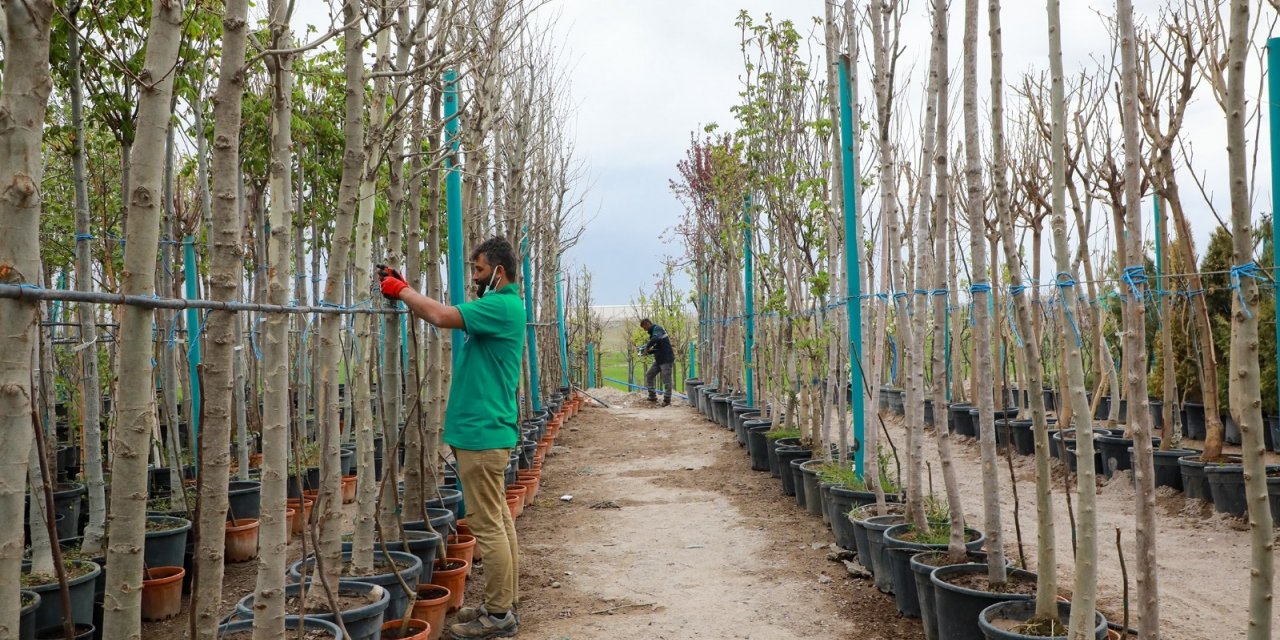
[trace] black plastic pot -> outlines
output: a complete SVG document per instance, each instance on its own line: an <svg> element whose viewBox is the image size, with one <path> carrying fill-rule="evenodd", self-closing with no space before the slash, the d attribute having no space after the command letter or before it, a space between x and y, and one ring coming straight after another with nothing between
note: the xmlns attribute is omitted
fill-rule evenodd
<svg viewBox="0 0 1280 640"><path fill-rule="evenodd" d="M924 400L924 408L923 419L925 424L929 426L934 426L934 416L933 401L928 399Z"/></svg>
<svg viewBox="0 0 1280 640"><path fill-rule="evenodd" d="M759 417L759 410L754 407L747 406L745 402L734 402L730 407L728 429L736 431L741 428L744 421L750 416L754 415L754 419Z"/></svg>
<svg viewBox="0 0 1280 640"><path fill-rule="evenodd" d="M1111 399L1109 395L1105 395L1100 397L1097 403L1093 418L1096 420L1107 420L1110 411Z"/></svg>
<svg viewBox="0 0 1280 640"><path fill-rule="evenodd" d="M310 632L307 637L314 637L311 633L320 633L323 637L319 640L343 640L341 629L333 622L309 615L305 619L294 616L285 616L285 629L289 631L297 630L301 624L304 631ZM247 620L237 620L218 626L218 637L235 632L252 631L254 622L251 618ZM294 634L287 634L287 637L294 637Z"/></svg>
<svg viewBox="0 0 1280 640"><path fill-rule="evenodd" d="M455 521L461 519L465 516L462 503L463 499L463 493L459 490L446 487L439 487L439 498L429 499L424 501L424 506L430 508L446 508L453 512Z"/></svg>
<svg viewBox="0 0 1280 640"><path fill-rule="evenodd" d="M697 388L705 384L702 380L695 378L690 378L685 380L685 389L686 399L689 405L696 408L697 399L696 398Z"/></svg>
<svg viewBox="0 0 1280 640"><path fill-rule="evenodd" d="M958 435L972 437L976 436L975 427L971 413L972 405L965 403L954 403L949 406L948 410L951 420L951 429Z"/></svg>
<svg viewBox="0 0 1280 640"><path fill-rule="evenodd" d="M82 498L86 491L85 484L70 482L57 484L53 493L54 505L54 513L63 516L57 523L57 535L59 539L71 538L80 535L79 527Z"/></svg>
<svg viewBox="0 0 1280 640"><path fill-rule="evenodd" d="M920 603L910 562L911 557L923 551L946 551L947 544L924 544L909 540L904 540L903 536L913 529L912 524L902 523L889 528L883 533L883 539L887 552L888 570L893 581L895 599L899 612L908 617L921 617ZM985 541L985 536L979 531L972 529L966 529L966 550L975 551L981 548Z"/></svg>
<svg viewBox="0 0 1280 640"><path fill-rule="evenodd" d="M147 516L148 530L145 535L144 552L144 561L147 567L176 566L183 566L183 557L189 533L192 527L191 520L172 516ZM152 523L167 526L165 530L149 530Z"/></svg>
<svg viewBox="0 0 1280 640"><path fill-rule="evenodd" d="M1280 416L1264 416L1264 435L1265 445L1268 450L1273 451L1280 452Z"/></svg>
<svg viewBox="0 0 1280 640"><path fill-rule="evenodd" d="M231 519L233 515L237 519L259 519L261 512L260 506L261 496L261 483L254 481L229 481L228 502L229 507L227 518Z"/></svg>
<svg viewBox="0 0 1280 640"><path fill-rule="evenodd" d="M855 491L843 486L836 485L829 488L829 507L828 514L831 528L837 545L845 549L856 550L856 542L854 536L854 526L849 517L849 512L865 503L859 495L866 492Z"/></svg>
<svg viewBox="0 0 1280 640"><path fill-rule="evenodd" d="M19 624L19 632L18 636L19 640L33 640L35 633L35 614L41 603L41 596L34 591L22 590L20 593L20 603L29 599L31 601L21 605Z"/></svg>
<svg viewBox="0 0 1280 640"><path fill-rule="evenodd" d="M1280 473L1269 473L1267 479L1268 495L1271 512L1275 518L1276 514L1280 514ZM1273 523L1277 526L1280 526L1280 521ZM1280 520L1280 518L1275 519Z"/></svg>
<svg viewBox="0 0 1280 640"><path fill-rule="evenodd" d="M1119 436L1109 435L1105 436L1099 435L1095 440L1095 444L1102 458L1102 465L1097 469L1104 478L1111 478L1118 472L1132 469L1132 458L1128 450L1135 444L1132 439Z"/></svg>
<svg viewBox="0 0 1280 640"><path fill-rule="evenodd" d="M1182 472L1178 460L1183 457L1199 455L1200 451L1189 449L1171 449L1162 451L1157 448L1153 453L1154 473L1156 486L1167 486L1182 492L1183 486ZM1129 450L1132 456L1132 449Z"/></svg>
<svg viewBox="0 0 1280 640"><path fill-rule="evenodd" d="M710 396L718 391L717 388L709 384L704 384L697 389L697 402L696 409L710 419L710 411L709 407L710 401Z"/></svg>
<svg viewBox="0 0 1280 640"><path fill-rule="evenodd" d="M350 640L377 640L381 635L381 628L385 619L393 619L388 612L391 596L388 590L378 585L362 581L339 580L338 593L342 595L363 596L377 599L372 603L339 613ZM252 619L255 594L251 593L239 601L236 606L236 614L243 620ZM287 584L284 590L285 598L296 598L302 594L302 584ZM336 619L334 613L309 613L305 618L332 622Z"/></svg>
<svg viewBox="0 0 1280 640"><path fill-rule="evenodd" d="M434 562L437 557L444 557L443 551L445 547L441 533L422 530L416 530L404 529L400 541L386 541L386 550L412 554L422 560L422 566L418 578L419 583L430 583ZM341 544L341 551L349 554L353 548L353 542L345 539ZM382 552L383 544L380 540L375 540L374 545L375 554Z"/></svg>
<svg viewBox="0 0 1280 640"><path fill-rule="evenodd" d="M935 598L934 587L931 581L931 573L939 566L924 559L939 552L933 551L916 552L910 559L909 564L915 583L915 589L920 610L923 628L927 640L936 640L938 636L937 622L935 608ZM979 551L969 551L966 558L969 563L985 564L987 560L987 553ZM1011 561L1006 558L1006 565L1012 567Z"/></svg>
<svg viewBox="0 0 1280 640"><path fill-rule="evenodd" d="M1033 424L1031 420L1010 420L1010 440L1015 452L1020 455L1029 456L1034 455L1035 451L1035 440ZM1048 423L1051 427L1056 423L1056 419Z"/></svg>
<svg viewBox="0 0 1280 640"><path fill-rule="evenodd" d="M1195 440L1204 440L1206 435L1206 420L1204 404L1198 403L1187 402L1183 404L1183 426L1184 434L1187 438Z"/></svg>
<svg viewBox="0 0 1280 640"><path fill-rule="evenodd" d="M883 535L886 530L904 521L904 515L894 515L875 516L862 521L861 525L866 529L868 544L868 551L872 561L875 586L882 592L892 594L894 587L893 577L889 569L889 561L886 556Z"/></svg>
<svg viewBox="0 0 1280 640"><path fill-rule="evenodd" d="M1204 467L1204 471L1215 511L1239 517L1243 517L1248 511L1247 500L1244 485L1243 464L1211 464Z"/></svg>
<svg viewBox="0 0 1280 640"><path fill-rule="evenodd" d="M1209 501L1213 500L1205 469L1211 463L1206 463L1201 460L1199 455L1178 457L1178 463L1182 474L1183 492L1186 497ZM1238 456L1226 456L1225 462L1233 464L1242 462Z"/></svg>
<svg viewBox="0 0 1280 640"><path fill-rule="evenodd" d="M340 453L340 466L342 470L342 475L346 476L355 474L356 462L356 450L344 449Z"/></svg>
<svg viewBox="0 0 1280 640"><path fill-rule="evenodd" d="M798 458L791 461L790 465L791 469L793 494L798 507L803 508L807 507L805 492L805 472L800 466L811 460L808 458Z"/></svg>
<svg viewBox="0 0 1280 640"><path fill-rule="evenodd" d="M1042 392L1043 394L1043 399L1046 411L1056 411L1057 391L1051 388L1044 388Z"/></svg>
<svg viewBox="0 0 1280 640"><path fill-rule="evenodd" d="M725 394L719 396L713 397L713 418L716 423L727 428L730 426L729 419L729 415L731 403L735 398L731 395Z"/></svg>
<svg viewBox="0 0 1280 640"><path fill-rule="evenodd" d="M765 442L766 460L767 466L771 476L776 478L780 476L779 467L779 463L776 451L778 444L778 439L766 437Z"/></svg>
<svg viewBox="0 0 1280 640"><path fill-rule="evenodd" d="M78 624L92 624L94 605L94 586L96 580L102 572L102 568L96 563L84 561L70 561L77 566L92 565L92 571L68 581L71 607L71 619ZM34 592L41 597L34 613L34 627L36 631L62 623L64 614L59 584L56 580L49 584L26 587L30 591Z"/></svg>
<svg viewBox="0 0 1280 640"><path fill-rule="evenodd" d="M780 472L780 476L783 494L789 496L794 496L796 492L796 478L792 462L798 460L808 460L811 456L811 450L800 446L779 446L776 450Z"/></svg>
<svg viewBox="0 0 1280 640"><path fill-rule="evenodd" d="M1000 602L1024 600L1033 600L1035 596L978 591L952 584L948 581L967 574L985 574L988 569L987 564L964 564L936 568L930 576L935 590L935 611L939 633L938 640L985 640L978 622L979 614L990 605ZM1035 580L1035 573L1019 570L1011 570L1008 575L1012 579Z"/></svg>
<svg viewBox="0 0 1280 640"><path fill-rule="evenodd" d="M62 623L43 628L35 632L34 637L35 640L62 640L66 639L64 627ZM92 623L75 623L73 631L73 638L76 640L92 640L97 635L97 629Z"/></svg>
<svg viewBox="0 0 1280 640"><path fill-rule="evenodd" d="M389 593L390 600L386 608L387 619L401 619L408 609L411 591L406 593L394 571L389 570L391 563L409 562L410 566L400 571L400 576L414 594L422 569L421 561L416 555L397 551L384 552L375 548L373 556L375 571L384 568L389 569L386 573L379 573L360 577L358 582L381 587ZM309 576L314 569L314 557L309 557L291 564L288 569L289 580L296 583L301 580L302 574L301 570L305 562ZM344 565L351 562L351 552L344 551L341 558ZM350 635L355 636L348 628Z"/></svg>
<svg viewBox="0 0 1280 640"><path fill-rule="evenodd" d="M772 420L752 420L744 422L744 427L747 433L747 445L751 460L751 469L755 471L769 471L766 432L772 427Z"/></svg>
<svg viewBox="0 0 1280 640"><path fill-rule="evenodd" d="M455 516L452 510L439 507L429 507L425 509L432 530L444 535L456 534L456 523ZM419 520L404 523L404 529L414 531L427 531L427 522Z"/></svg>
<svg viewBox="0 0 1280 640"><path fill-rule="evenodd" d="M821 516L823 512L821 503L822 497L819 486L817 469L825 462L819 459L814 459L800 465L803 475L803 491L797 490L798 495L804 493L806 510L814 516Z"/></svg>
<svg viewBox="0 0 1280 640"><path fill-rule="evenodd" d="M1067 638L1066 634L1055 636L1028 635L1005 630L1002 625L992 623L997 620L1010 621L1021 623L1031 619L1035 614L1035 600L1018 600L993 604L981 611L978 621L981 632L987 640L1045 640L1045 638ZM1095 611L1095 620L1094 635L1096 640L1105 640L1108 632L1108 623L1101 613ZM1059 619L1065 625L1071 614L1071 604L1067 602L1058 602Z"/></svg>

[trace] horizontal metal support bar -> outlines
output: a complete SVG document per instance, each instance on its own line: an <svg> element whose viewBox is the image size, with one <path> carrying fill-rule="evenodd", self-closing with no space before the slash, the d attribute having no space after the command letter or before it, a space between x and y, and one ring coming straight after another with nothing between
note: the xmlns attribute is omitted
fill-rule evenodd
<svg viewBox="0 0 1280 640"><path fill-rule="evenodd" d="M0 299L11 299L45 301L64 301L97 304L125 305L153 309L205 309L238 312L249 311L269 313L302 314L385 314L396 315L407 313L405 309L369 307L345 307L333 305L319 306L292 306L226 301L174 298L51 289L13 285L0 285Z"/></svg>

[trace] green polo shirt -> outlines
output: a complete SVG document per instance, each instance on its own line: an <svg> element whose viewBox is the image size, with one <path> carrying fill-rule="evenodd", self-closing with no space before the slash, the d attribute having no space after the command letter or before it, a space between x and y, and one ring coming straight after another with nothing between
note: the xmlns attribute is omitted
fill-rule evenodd
<svg viewBox="0 0 1280 640"><path fill-rule="evenodd" d="M525 308L514 283L477 299L457 306L465 324L465 339L451 385L445 418L444 442L452 447L465 450L509 449L517 445L520 433L517 399L525 340Z"/></svg>

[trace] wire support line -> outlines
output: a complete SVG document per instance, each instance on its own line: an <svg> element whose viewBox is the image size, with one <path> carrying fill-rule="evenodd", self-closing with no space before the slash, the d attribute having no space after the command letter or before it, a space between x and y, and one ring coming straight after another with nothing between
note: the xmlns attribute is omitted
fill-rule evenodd
<svg viewBox="0 0 1280 640"><path fill-rule="evenodd" d="M47 289L32 285L0 284L0 299L10 299L40 301L58 301L97 304L124 305L152 309L203 309L236 312L251 312L297 314L325 314L346 315L357 314L398 315L406 313L407 309L363 306L347 307L329 304L321 306L290 306L232 301L174 298L164 298L156 296L133 295L53 289Z"/></svg>

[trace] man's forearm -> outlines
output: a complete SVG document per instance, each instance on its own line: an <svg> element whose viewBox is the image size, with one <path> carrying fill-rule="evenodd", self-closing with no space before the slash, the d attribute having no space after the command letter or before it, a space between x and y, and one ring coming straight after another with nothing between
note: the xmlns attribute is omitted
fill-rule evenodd
<svg viewBox="0 0 1280 640"><path fill-rule="evenodd" d="M409 288L405 288L400 293L400 299L407 305L411 312L433 325L443 328L463 328L461 316L455 307L449 306Z"/></svg>

